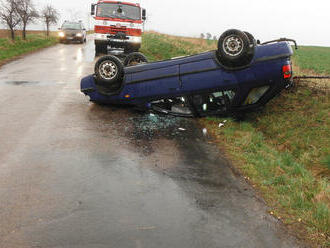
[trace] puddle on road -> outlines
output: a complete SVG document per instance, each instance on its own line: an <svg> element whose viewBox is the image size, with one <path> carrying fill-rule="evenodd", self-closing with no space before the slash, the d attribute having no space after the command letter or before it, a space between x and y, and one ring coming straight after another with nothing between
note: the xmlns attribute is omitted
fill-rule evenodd
<svg viewBox="0 0 330 248"><path fill-rule="evenodd" d="M19 86L24 85L38 84L40 82L34 81L7 81L4 83L11 85L15 85Z"/></svg>
<svg viewBox="0 0 330 248"><path fill-rule="evenodd" d="M46 86L58 84L63 84L63 82L52 82L36 81L0 81L0 84L4 84L16 86L33 86L35 85Z"/></svg>

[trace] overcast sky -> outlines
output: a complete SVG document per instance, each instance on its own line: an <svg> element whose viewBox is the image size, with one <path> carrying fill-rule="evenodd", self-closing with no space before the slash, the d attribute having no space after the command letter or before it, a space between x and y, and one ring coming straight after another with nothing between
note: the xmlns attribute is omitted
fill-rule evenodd
<svg viewBox="0 0 330 248"><path fill-rule="evenodd" d="M201 1L183 0L135 0L147 9L148 19L146 26L146 30L154 30L165 33L186 36L199 37L201 33L209 32L213 35L219 36L225 29L235 28L250 32L258 39L264 41L282 37L292 38L297 40L299 44L312 45L330 46L330 0L275 0L271 1L265 0L205 0ZM61 14L63 21L64 19L81 18L87 25L90 8L91 0L33 0L39 9L47 3L51 4L57 8Z"/></svg>

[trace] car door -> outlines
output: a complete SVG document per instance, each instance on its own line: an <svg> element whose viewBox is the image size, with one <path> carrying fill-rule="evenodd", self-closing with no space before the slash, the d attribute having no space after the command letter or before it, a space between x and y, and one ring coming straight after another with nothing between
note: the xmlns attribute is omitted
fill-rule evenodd
<svg viewBox="0 0 330 248"><path fill-rule="evenodd" d="M169 60L165 62L161 62L148 65L135 66L133 73L126 74L126 88L131 90L137 98L143 98L160 99L166 97L170 97L177 94L180 90L179 71L179 65L171 63ZM130 69L128 67L127 71L128 73ZM141 71L138 69L141 68Z"/></svg>
<svg viewBox="0 0 330 248"><path fill-rule="evenodd" d="M215 60L214 57L202 60L180 65L180 80L182 84L183 91L186 92L190 105L195 115L203 116L228 112L234 102L236 96L239 91L236 77L234 73L229 71L225 71Z"/></svg>

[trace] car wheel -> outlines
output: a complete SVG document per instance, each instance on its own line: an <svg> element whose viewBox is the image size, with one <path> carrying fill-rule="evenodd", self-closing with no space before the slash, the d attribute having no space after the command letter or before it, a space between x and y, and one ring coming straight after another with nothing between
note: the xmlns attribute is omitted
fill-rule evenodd
<svg viewBox="0 0 330 248"><path fill-rule="evenodd" d="M111 91L114 91L119 90L122 84L123 77L124 73L124 67L122 63L117 57L111 55L102 57L96 62L94 70L95 70L95 75L96 83L101 85L105 87Z"/></svg>
<svg viewBox="0 0 330 248"><path fill-rule="evenodd" d="M247 36L249 38L250 46L253 44L253 46L256 46L257 44L257 42L253 35L251 33L244 31L244 32Z"/></svg>
<svg viewBox="0 0 330 248"><path fill-rule="evenodd" d="M244 66L248 65L251 61L253 57L254 53L254 45L250 43L249 37L243 32L235 29L230 29L232 30L228 30L221 35L218 42L218 49L217 53L219 61L225 66L231 68L235 68Z"/></svg>
<svg viewBox="0 0 330 248"><path fill-rule="evenodd" d="M145 63L148 63L148 60L142 53L138 52L134 52L132 53L131 53L125 58L124 63L125 66L132 66Z"/></svg>

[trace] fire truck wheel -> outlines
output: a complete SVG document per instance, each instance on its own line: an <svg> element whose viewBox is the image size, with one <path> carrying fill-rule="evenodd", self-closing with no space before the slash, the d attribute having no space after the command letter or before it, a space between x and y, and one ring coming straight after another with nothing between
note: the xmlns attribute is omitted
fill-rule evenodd
<svg viewBox="0 0 330 248"><path fill-rule="evenodd" d="M131 66L137 65L139 64L148 63L148 60L142 53L138 52L132 52L134 53L130 53L126 58L125 57L124 64L126 67Z"/></svg>
<svg viewBox="0 0 330 248"><path fill-rule="evenodd" d="M235 29L230 29L232 30L228 30L221 35L218 42L218 48L217 55L220 62L225 66L231 68L237 68L242 67L248 65L251 61L254 55L254 49L255 47L253 43L250 43L249 37L243 32Z"/></svg>
<svg viewBox="0 0 330 248"><path fill-rule="evenodd" d="M124 52L125 54L129 54L134 52L138 52L140 48L140 45L129 45L125 47Z"/></svg>
<svg viewBox="0 0 330 248"><path fill-rule="evenodd" d="M95 75L96 83L101 85L107 88L111 91L115 91L119 89L120 89L121 86L124 73L124 67L122 63L117 57L110 55L101 57L96 63L95 66Z"/></svg>

